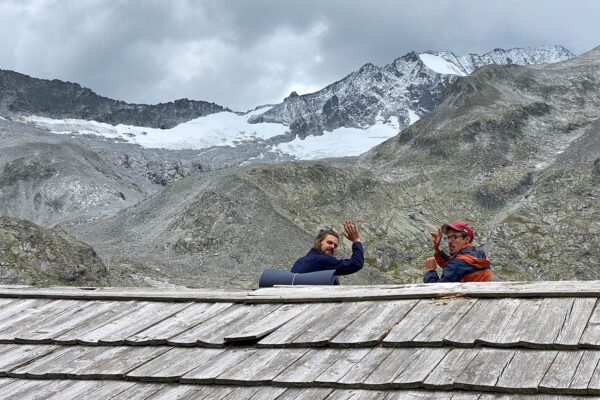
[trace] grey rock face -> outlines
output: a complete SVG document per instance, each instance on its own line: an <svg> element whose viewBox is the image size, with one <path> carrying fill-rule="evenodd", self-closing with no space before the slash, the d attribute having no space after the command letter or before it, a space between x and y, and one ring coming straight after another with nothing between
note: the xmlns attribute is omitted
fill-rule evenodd
<svg viewBox="0 0 600 400"><path fill-rule="evenodd" d="M507 50L497 49L483 55L471 54L467 56L459 57L449 52L428 52L445 60L453 65L457 74L440 73L428 68L417 53L411 52L382 67L367 63L357 71L317 92L300 96L294 92L280 104L262 114L254 116L248 120L252 123L271 122L282 123L290 127L291 131L300 137L322 134L323 130L329 131L341 127L366 128L373 125L378 121L388 121L393 117L397 118L400 130L408 126L410 122L409 110L419 117L433 110L442 100L444 90L461 75L468 75L483 65L496 64L536 64L563 61L575 56L562 46L550 46L531 49L515 49Z"/></svg>
<svg viewBox="0 0 600 400"><path fill-rule="evenodd" d="M60 119L65 118L73 118L99 121L115 125L124 124L166 129L199 117L222 111L229 110L221 106L209 102L180 99L172 102L153 105L139 104L130 104L97 95L91 90L75 83L52 80L37 79L16 72L5 70L0 70L0 115L34 115Z"/></svg>
<svg viewBox="0 0 600 400"><path fill-rule="evenodd" d="M91 247L75 239L63 231L46 229L29 222L0 215L0 283L4 284L49 285L90 285L99 286L108 284L110 275L106 266Z"/></svg>

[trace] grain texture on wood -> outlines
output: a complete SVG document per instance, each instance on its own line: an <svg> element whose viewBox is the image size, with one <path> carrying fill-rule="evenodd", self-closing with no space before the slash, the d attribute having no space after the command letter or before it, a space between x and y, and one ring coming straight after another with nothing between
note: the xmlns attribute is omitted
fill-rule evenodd
<svg viewBox="0 0 600 400"><path fill-rule="evenodd" d="M413 339L442 312L446 306L443 301L424 300L420 300L410 311L390 332L384 339L383 343L390 345L406 345L412 343Z"/></svg>
<svg viewBox="0 0 600 400"><path fill-rule="evenodd" d="M290 320L298 315L306 309L309 306L305 304L289 304L281 307L273 311L273 312L243 328L228 335L224 340L232 342L241 341L256 340L266 336L288 322Z"/></svg>
<svg viewBox="0 0 600 400"><path fill-rule="evenodd" d="M285 370L292 364L300 359L308 350L306 349L279 349L261 349L242 361L237 365L219 375L217 378L218 382L237 384L241 382L255 384L265 384L269 383L278 375Z"/></svg>
<svg viewBox="0 0 600 400"><path fill-rule="evenodd" d="M308 384L312 383L315 379L336 362L343 353L341 349L322 349L312 349L307 352L299 359L273 379L273 382L284 383L304 383Z"/></svg>
<svg viewBox="0 0 600 400"><path fill-rule="evenodd" d="M275 304L244 305L238 304L203 322L168 340L169 344L189 345L200 344L211 346L221 346L225 344L224 338L228 336L233 332L243 330L257 320L261 319L274 311L282 305Z"/></svg>
<svg viewBox="0 0 600 400"><path fill-rule="evenodd" d="M175 381L190 371L202 364L223 353L224 349L190 348L172 348L152 360L127 373L128 378L139 380L163 382Z"/></svg>
<svg viewBox="0 0 600 400"><path fill-rule="evenodd" d="M336 307L330 312L324 315L307 329L302 333L290 342L297 346L305 346L326 345L336 336L351 323L359 317L368 309L370 303L365 302L349 304L343 303Z"/></svg>
<svg viewBox="0 0 600 400"><path fill-rule="evenodd" d="M331 345L342 346L353 346L357 345L366 346L374 345L380 342L390 331L416 304L418 300L399 300L401 301L381 302L372 302L368 310L367 310L330 341Z"/></svg>
<svg viewBox="0 0 600 400"><path fill-rule="evenodd" d="M150 383L136 383L109 400L145 400L160 390L164 388L164 384Z"/></svg>
<svg viewBox="0 0 600 400"><path fill-rule="evenodd" d="M372 349L364 348L357 349L352 349L342 350L339 358L328 368L320 375L316 378L315 382L320 383L325 383L329 384L338 382L347 372L364 358L368 354L372 351Z"/></svg>
<svg viewBox="0 0 600 400"><path fill-rule="evenodd" d="M535 314L541 305L543 299L519 299L517 307L511 315L505 314L501 315L502 319L497 322L496 329L489 329L475 342L493 346L502 346L506 347L515 346L519 341L519 336L525 329L529 327L531 320L535 318Z"/></svg>
<svg viewBox="0 0 600 400"><path fill-rule="evenodd" d="M510 350L482 349L456 379L454 385L458 388L473 390L489 390L495 386L502 372L506 366L514 356L514 351Z"/></svg>
<svg viewBox="0 0 600 400"><path fill-rule="evenodd" d="M468 299L456 298L458 299L438 300L444 304L443 311L439 314L412 339L412 343L416 345L427 345L425 344L441 345L446 336L472 307L477 300L472 299Z"/></svg>
<svg viewBox="0 0 600 400"><path fill-rule="evenodd" d="M600 351L591 350L585 352L580 360L569 386L570 391L575 391L579 393L586 393L589 383L600 360Z"/></svg>
<svg viewBox="0 0 600 400"><path fill-rule="evenodd" d="M475 358L481 349L458 349L456 348L449 351L446 355L428 376L424 381L424 387L430 389L440 389L445 390L454 388L455 381L462 372L471 362Z"/></svg>
<svg viewBox="0 0 600 400"><path fill-rule="evenodd" d="M565 322L567 315L573 307L574 298L547 298L542 300L541 306L537 311L534 316L515 338L518 339L518 344L529 347L546 348L553 346L556 339Z"/></svg>
<svg viewBox="0 0 600 400"><path fill-rule="evenodd" d="M0 374L4 375L9 371L22 365L26 365L33 362L36 362L43 359L57 350L57 346L39 345L15 345L10 347L10 349L0 354Z"/></svg>
<svg viewBox="0 0 600 400"><path fill-rule="evenodd" d="M125 343L132 344L166 344L169 338L176 336L224 311L233 305L233 303L191 303L189 306L180 311L168 318L138 333L127 338Z"/></svg>
<svg viewBox="0 0 600 400"><path fill-rule="evenodd" d="M571 348L576 348L579 343L585 329L591 316L598 299L596 298L574 298L573 304L566 317L562 327L555 340L555 344Z"/></svg>
<svg viewBox="0 0 600 400"><path fill-rule="evenodd" d="M579 341L581 345L590 346L596 347L600 342L600 302L597 302L595 308L590 316L585 329Z"/></svg>
<svg viewBox="0 0 600 400"><path fill-rule="evenodd" d="M515 354L502 373L495 387L514 393L537 393L539 384L550 367L557 355L557 351L515 350Z"/></svg>
<svg viewBox="0 0 600 400"><path fill-rule="evenodd" d="M341 308L339 304L326 303L324 304L312 304L298 315L276 330L258 342L258 346L289 346L294 339L303 333L319 320L325 317L330 313L335 312Z"/></svg>
<svg viewBox="0 0 600 400"><path fill-rule="evenodd" d="M402 348L400 349L393 349L390 353L363 381L365 385L376 387L390 387L395 377L401 373L423 352L424 348Z"/></svg>
<svg viewBox="0 0 600 400"><path fill-rule="evenodd" d="M520 303L521 299L479 299L467 313L461 321L445 337L444 342L453 345L466 345L471 346L487 336L495 335L500 328L507 324Z"/></svg>
<svg viewBox="0 0 600 400"><path fill-rule="evenodd" d="M584 351L559 351L556 357L540 383L538 387L542 388L556 391L556 390L568 388L580 362L584 354Z"/></svg>
<svg viewBox="0 0 600 400"><path fill-rule="evenodd" d="M393 382L404 387L421 387L427 377L436 367L447 354L450 349L442 348L426 348L424 351L412 360L410 362L404 370L394 378Z"/></svg>
<svg viewBox="0 0 600 400"><path fill-rule="evenodd" d="M359 384L369 377L386 358L392 353L392 349L390 348L375 347L364 357L356 364L349 369L337 382L348 385Z"/></svg>
<svg viewBox="0 0 600 400"><path fill-rule="evenodd" d="M236 366L255 353L260 350L253 348L234 348L224 352L217 357L214 357L200 364L195 368L184 375L180 380L183 383L215 383L215 378L230 369Z"/></svg>

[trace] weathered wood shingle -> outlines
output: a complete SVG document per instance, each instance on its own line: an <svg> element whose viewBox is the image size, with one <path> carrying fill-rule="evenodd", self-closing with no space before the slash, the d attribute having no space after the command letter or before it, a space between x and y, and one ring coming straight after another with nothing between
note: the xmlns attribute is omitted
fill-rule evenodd
<svg viewBox="0 0 600 400"><path fill-rule="evenodd" d="M378 287L286 287L232 292L206 290L174 292L153 290L0 288L0 398L169 399L173 398L260 399L406 399L568 398L600 396L600 286L599 282L418 285Z"/></svg>

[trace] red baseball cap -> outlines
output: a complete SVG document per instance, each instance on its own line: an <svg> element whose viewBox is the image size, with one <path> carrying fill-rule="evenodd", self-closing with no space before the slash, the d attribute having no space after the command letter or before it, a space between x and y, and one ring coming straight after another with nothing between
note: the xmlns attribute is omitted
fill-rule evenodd
<svg viewBox="0 0 600 400"><path fill-rule="evenodd" d="M442 225L441 229L444 234L447 234L449 229L451 229L459 232L463 232L467 234L470 238L471 243L472 242L474 238L474 232L472 228L467 224L464 222L460 221L456 221L451 223Z"/></svg>

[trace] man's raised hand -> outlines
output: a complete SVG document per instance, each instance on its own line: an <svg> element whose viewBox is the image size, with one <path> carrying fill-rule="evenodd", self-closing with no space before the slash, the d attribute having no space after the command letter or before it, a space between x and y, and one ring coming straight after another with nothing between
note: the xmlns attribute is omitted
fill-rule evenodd
<svg viewBox="0 0 600 400"><path fill-rule="evenodd" d="M344 236L349 240L353 242L357 242L360 241L360 235L358 230L356 226L353 221L346 221L343 223L344 231Z"/></svg>

